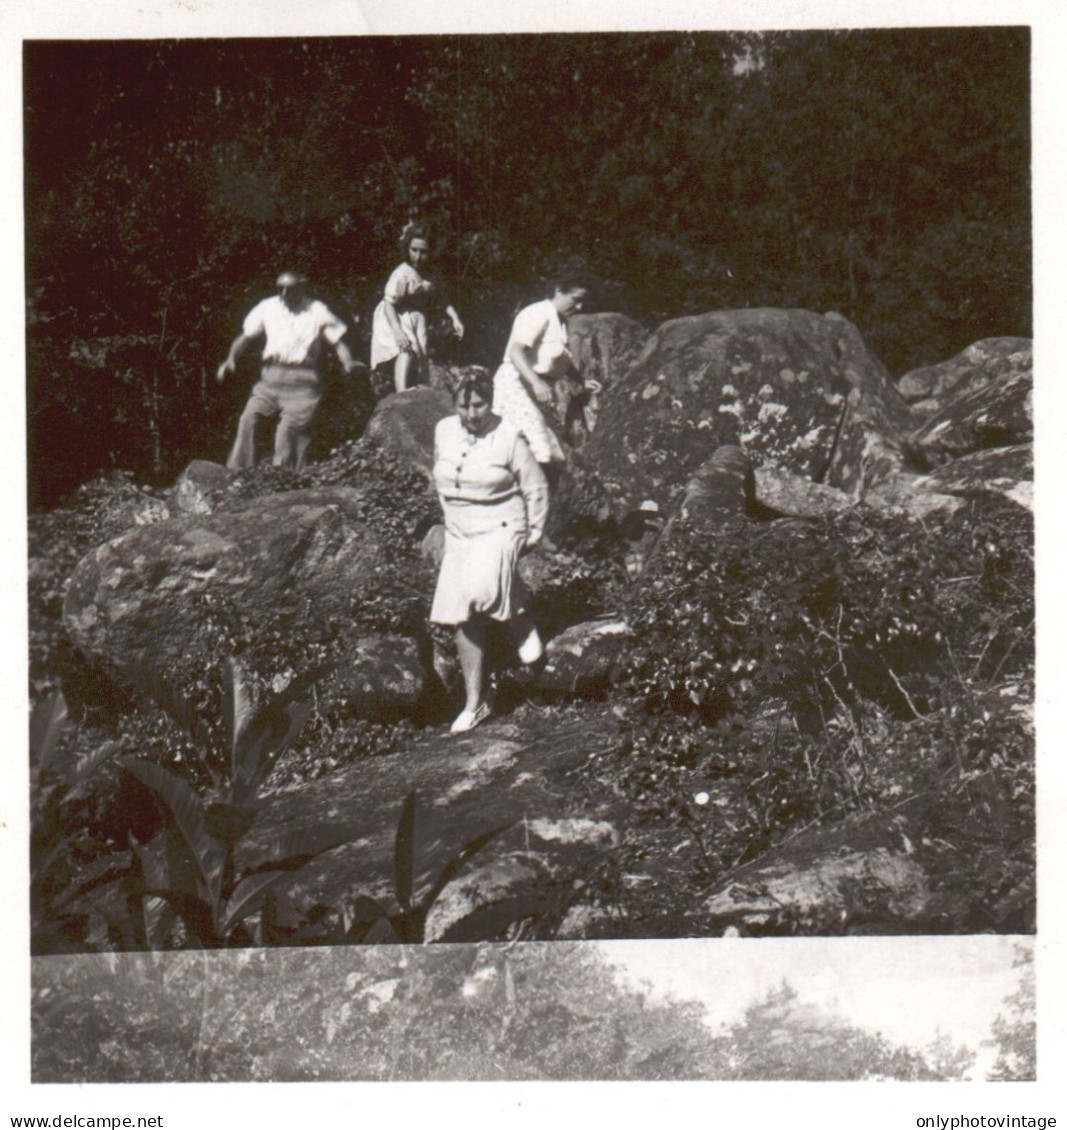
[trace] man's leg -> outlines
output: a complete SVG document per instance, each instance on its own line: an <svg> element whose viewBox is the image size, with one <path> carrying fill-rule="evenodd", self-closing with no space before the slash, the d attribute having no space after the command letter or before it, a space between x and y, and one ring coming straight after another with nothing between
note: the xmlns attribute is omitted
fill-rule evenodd
<svg viewBox="0 0 1067 1130"><path fill-rule="evenodd" d="M279 409L277 403L272 394L261 383L257 383L252 392L239 420L235 442L225 465L232 470L239 470L252 467L255 462L255 435L257 422L260 418L277 416Z"/></svg>
<svg viewBox="0 0 1067 1130"><path fill-rule="evenodd" d="M311 425L321 397L319 386L306 385L288 390L281 398L281 416L275 437L274 465L288 468L298 472L303 470L311 437Z"/></svg>

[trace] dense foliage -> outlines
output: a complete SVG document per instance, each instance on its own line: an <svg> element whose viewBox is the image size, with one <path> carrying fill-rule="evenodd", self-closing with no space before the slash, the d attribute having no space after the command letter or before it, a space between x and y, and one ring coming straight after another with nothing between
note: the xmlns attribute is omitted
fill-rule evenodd
<svg viewBox="0 0 1067 1130"><path fill-rule="evenodd" d="M621 793L645 822L672 827L689 846L697 882L719 884L731 870L805 829L854 819L853 841L863 839L854 821L909 804L924 857L944 886L988 890L988 902L970 928L1032 929L1032 918L1017 917L1033 868L1033 734L1029 708L1033 686L1033 548L1030 516L1009 504L976 503L953 515L917 525L913 519L858 509L846 515L790 525L738 522L712 539L686 537L684 529L662 547L628 603L635 634L619 755L606 758L593 779ZM834 930L834 923L790 922L786 914L772 929Z"/></svg>
<svg viewBox="0 0 1067 1130"><path fill-rule="evenodd" d="M819 1006L802 1001L787 983L752 1002L743 1015L727 1026L711 1028L702 1003L663 997L624 979L595 946L557 944L508 947L377 948L371 951L247 952L239 955L169 955L158 963L128 955L102 961L40 969L34 989L34 1078L36 1082L66 1081L524 1079L960 1079L973 1062L973 1052L942 1039L921 1050L893 1043ZM729 972L709 963L709 978Z"/></svg>
<svg viewBox="0 0 1067 1130"><path fill-rule="evenodd" d="M370 312L395 259L398 228L415 211L437 224L439 260L469 329L461 351L466 360L495 363L516 304L533 296L532 280L582 262L606 280L605 303L648 322L709 309L756 305L836 309L854 321L892 371L943 359L983 336L1030 333L1029 42L1025 27L746 34L705 33L366 39L28 43L25 49L30 499L46 506L101 469L123 468L165 480L192 456L222 457L254 367L251 357L220 390L213 375L244 313L286 262L310 269L324 298L349 322L356 352L365 356ZM338 379L330 417L356 426L365 412L366 390Z"/></svg>
<svg viewBox="0 0 1067 1130"><path fill-rule="evenodd" d="M985 500L923 523L865 508L818 520L737 521L709 539L678 526L658 544L638 584L627 583L625 560L633 545L618 526L585 516L543 561L535 613L547 636L603 612L629 619L634 635L621 660L621 685L611 692L603 683L587 692L609 696L620 731L616 747L572 772L566 788L593 813L614 797L625 841L573 877L578 900L605 912L609 936L662 936L718 928L699 918L699 892L721 889L735 871L803 832L841 829L842 843L861 849L906 817L908 845L939 892L925 929L1027 931L1033 928L1033 571L1031 518L1017 506ZM137 488L126 478L89 483L66 508L33 517L31 588L32 694L40 700L62 683L78 719L68 764L91 763L106 742L114 745L74 804L49 785L37 797L43 838L69 837L68 871L59 887L123 850L129 829L141 840L157 832L164 812L115 760L145 757L203 794L224 758L222 660L237 654L250 671L322 673L306 724L271 772L271 788L293 788L359 759L409 746L417 725L446 717L430 699L415 720L371 722L329 693L330 666L351 626L426 638L426 601L433 579L417 556L417 533L436 512L424 478L365 443L346 445L301 477L263 467L238 477L216 501L222 512L261 492L337 483L358 485L399 569L388 569L354 596L344 626L305 615L251 624L223 600L204 607L202 655L193 672L162 672L183 687L208 739L198 746L162 712L117 686L73 652L58 620L65 578L81 553L168 504L167 496ZM782 912L764 925L766 932L812 934L887 927L897 916L879 888L851 892L852 920ZM495 658L498 706L506 713L532 692L507 670L514 657L505 648ZM574 898L526 926L526 936L553 937ZM626 876L652 869L656 885L634 888ZM435 638L439 651L452 645L444 631ZM510 923L503 917L483 937Z"/></svg>
<svg viewBox="0 0 1067 1130"><path fill-rule="evenodd" d="M997 1050L997 1057L989 1077L999 1081L1014 1081L1035 1080L1037 1071L1036 984L1033 949L1020 945L1016 950L1015 967L1020 970L1017 988L1005 1001L1005 1011L994 1020L992 1037L988 1044Z"/></svg>

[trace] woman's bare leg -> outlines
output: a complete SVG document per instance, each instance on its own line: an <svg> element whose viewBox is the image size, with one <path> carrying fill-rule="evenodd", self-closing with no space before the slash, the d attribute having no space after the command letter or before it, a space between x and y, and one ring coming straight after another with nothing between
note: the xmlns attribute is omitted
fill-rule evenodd
<svg viewBox="0 0 1067 1130"><path fill-rule="evenodd" d="M410 373L415 359L411 352L401 352L396 359L394 373L395 392L405 391L409 386Z"/></svg>
<svg viewBox="0 0 1067 1130"><path fill-rule="evenodd" d="M456 641L459 660L464 682L466 699L464 708L472 713L482 703L485 672L486 642L486 625L482 619L474 619L456 627Z"/></svg>

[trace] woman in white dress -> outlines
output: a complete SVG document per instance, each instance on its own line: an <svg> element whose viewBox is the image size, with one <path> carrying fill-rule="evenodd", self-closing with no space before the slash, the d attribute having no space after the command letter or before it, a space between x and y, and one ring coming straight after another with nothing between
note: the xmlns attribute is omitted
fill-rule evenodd
<svg viewBox="0 0 1067 1130"><path fill-rule="evenodd" d="M536 459L550 475L554 465L565 463L565 454L547 418L554 400L552 381L573 369L573 361L568 348L567 317L581 311L588 297L590 284L585 276L574 276L557 281L552 297L524 308L514 319L503 362L494 376L494 410L505 420L515 425L524 434Z"/></svg>
<svg viewBox="0 0 1067 1130"><path fill-rule="evenodd" d="M539 635L527 613L528 593L516 569L520 553L540 541L548 511L548 489L544 474L521 433L493 412L493 382L487 371L476 370L463 376L453 391L456 413L441 420L436 426L433 475L444 513L445 546L430 616L432 622L454 627L465 692L465 706L450 728L452 733L467 732L491 715L486 682L486 636L489 619L510 623L522 663L535 663L544 652Z"/></svg>
<svg viewBox="0 0 1067 1130"><path fill-rule="evenodd" d="M428 308L437 295L437 283L423 271L430 255L430 240L425 226L409 222L399 240L405 260L389 276L383 299L375 309L372 323L371 370L394 363L394 387L398 393L415 384L428 381ZM457 337L462 339L464 326L453 306L447 302L444 307Z"/></svg>

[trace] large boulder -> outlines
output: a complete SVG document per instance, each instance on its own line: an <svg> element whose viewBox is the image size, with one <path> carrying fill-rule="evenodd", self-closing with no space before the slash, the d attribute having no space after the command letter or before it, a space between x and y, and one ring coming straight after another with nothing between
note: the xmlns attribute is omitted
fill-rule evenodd
<svg viewBox="0 0 1067 1130"><path fill-rule="evenodd" d="M867 349L859 332L840 314L827 313L825 321L836 328L834 347L839 365L850 388L831 460L823 481L860 499L872 487L896 474L904 465L903 445L906 435L914 426L914 417L882 365Z"/></svg>
<svg viewBox="0 0 1067 1130"><path fill-rule="evenodd" d="M1032 372L1032 340L1027 338L1005 337L979 340L947 361L913 370L901 377L897 386L903 397L911 404L913 411L925 418L939 411L954 394L977 389L1023 372Z"/></svg>
<svg viewBox="0 0 1067 1130"><path fill-rule="evenodd" d="M931 871L933 864L930 852L921 851L922 812L939 803L935 796L916 797L898 811L853 818L833 827L810 830L733 871L726 883L706 897L700 910L713 933L734 932L758 934L804 933L851 934L917 932L938 932L968 912L963 899L938 892Z"/></svg>
<svg viewBox="0 0 1067 1130"><path fill-rule="evenodd" d="M604 618L572 625L551 639L546 647L544 664L535 674L535 683L543 691L553 694L594 696L603 692L620 677L632 635L626 620L615 617Z"/></svg>
<svg viewBox="0 0 1067 1130"><path fill-rule="evenodd" d="M595 428L603 396L624 378L645 347L651 335L641 324L624 315L616 313L599 313L588 315L577 315L568 320L569 346L576 367L584 381L594 380L601 385L601 393L590 396L586 416L591 428Z"/></svg>
<svg viewBox="0 0 1067 1130"><path fill-rule="evenodd" d="M1033 433L1032 403L1033 385L1032 367L1023 367L1007 373L994 382L978 382L974 388L965 380L952 397L917 430L908 439L908 451L918 465L928 469L983 449L1032 443Z"/></svg>
<svg viewBox="0 0 1067 1130"><path fill-rule="evenodd" d="M365 436L381 447L427 473L432 469L434 431L439 420L454 411L451 395L443 388L420 386L385 397L377 406L367 425Z"/></svg>
<svg viewBox="0 0 1067 1130"><path fill-rule="evenodd" d="M754 500L755 488L754 474L748 458L740 447L727 445L717 449L705 463L699 468L686 485L678 511L678 517L689 524L702 527L717 526L731 518L744 515Z"/></svg>
<svg viewBox="0 0 1067 1130"><path fill-rule="evenodd" d="M384 721L413 714L427 686L427 670L422 661L419 642L411 637L390 633L360 635L346 643L343 661L332 674L327 686L334 697L345 703L346 709L360 717L378 721Z"/></svg>
<svg viewBox="0 0 1067 1130"><path fill-rule="evenodd" d="M915 485L915 489L966 498L988 495L999 495L1029 510L1033 510L1033 451L1031 443L1006 447L999 447L973 453L945 464L920 479Z"/></svg>
<svg viewBox="0 0 1067 1130"><path fill-rule="evenodd" d="M618 515L632 512L646 499L668 507L684 490L689 479L718 447L739 445L754 464L773 462L792 472L859 494L875 476L891 473L898 443L914 426L914 420L881 363L867 351L856 328L838 315L821 316L804 310L751 309L710 313L673 320L660 327L623 379L604 395L596 432L583 450L587 463L598 472Z"/></svg>
<svg viewBox="0 0 1067 1130"><path fill-rule="evenodd" d="M366 522L359 489L321 488L262 496L236 508L205 515L190 515L127 531L88 554L73 571L65 601L63 619L74 644L119 676L140 669L166 672L179 681L194 680L206 664L249 644L254 675L268 683L291 678L293 662L316 663L339 624L352 621L352 599L400 564L373 523ZM352 686L337 684L345 699L367 699L377 687L381 701L367 714L392 714L417 700L426 677L413 644L384 637L379 645L356 634L344 644L352 652L339 664ZM256 645L288 638L291 646L272 649ZM277 656L274 668L258 666L269 653ZM418 569L416 560L402 566Z"/></svg>
<svg viewBox="0 0 1067 1130"><path fill-rule="evenodd" d="M224 466L208 460L193 460L179 476L173 489L173 497L177 510L184 514L202 515L211 513L233 479L233 473Z"/></svg>
<svg viewBox="0 0 1067 1130"><path fill-rule="evenodd" d="M395 904L397 823L405 795L417 788L419 804L414 823L414 899L418 902L439 872L476 836L498 827L503 833L472 857L435 903L426 925L427 940L461 941L482 940L507 924L507 907L515 906L515 916L543 913L572 890L574 876L594 864L620 836L609 815L595 810L563 785L566 776L592 754L606 752L617 740L617 729L607 708L591 705L581 716L492 719L458 739L444 731L425 732L398 756L366 759L337 771L328 780L309 782L297 793L281 793L267 799L254 828L239 850L256 859L267 845L287 836L300 843L312 833L338 826L351 827L358 838L295 873L286 891L296 907L321 906L334 918L359 895L377 898L393 913L400 908ZM462 921L475 912L477 934L462 933Z"/></svg>
<svg viewBox="0 0 1067 1130"><path fill-rule="evenodd" d="M808 518L816 518L847 511L855 505L855 499L841 491L790 472L771 463L755 469L754 476L755 499L758 504L777 515Z"/></svg>
<svg viewBox="0 0 1067 1130"><path fill-rule="evenodd" d="M627 565L629 575L634 576L643 571L646 557L654 558L662 547L669 545L674 539L680 526L685 526L687 538L699 538L716 535L732 519L743 518L750 513L755 501L755 482L752 467L744 451L738 446L726 445L717 449L696 471L685 485L683 492L653 543L649 544L642 538L632 546Z"/></svg>

